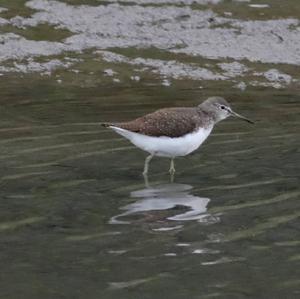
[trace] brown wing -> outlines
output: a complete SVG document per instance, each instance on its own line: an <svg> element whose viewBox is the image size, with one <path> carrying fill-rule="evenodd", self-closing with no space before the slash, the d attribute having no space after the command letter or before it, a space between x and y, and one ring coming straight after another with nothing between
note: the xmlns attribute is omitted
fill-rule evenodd
<svg viewBox="0 0 300 299"><path fill-rule="evenodd" d="M184 135L195 130L199 123L199 114L195 108L165 108L128 122L118 123L112 125L134 132L139 133L150 136L157 136L179 137Z"/></svg>

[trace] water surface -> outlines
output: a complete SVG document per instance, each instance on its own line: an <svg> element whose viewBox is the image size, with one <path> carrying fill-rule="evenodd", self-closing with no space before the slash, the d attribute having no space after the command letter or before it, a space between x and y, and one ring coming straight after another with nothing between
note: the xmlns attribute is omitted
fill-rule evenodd
<svg viewBox="0 0 300 299"><path fill-rule="evenodd" d="M30 45L26 56L2 58L3 73L0 84L0 154L1 172L0 229L1 251L0 298L7 298L207 298L298 298L300 290L299 269L299 144L299 92L297 51L290 48L285 60L274 56L279 61L250 61L251 51L241 61L234 56L229 59L225 53L217 57L207 57L199 52L194 56L184 51L146 46L141 50L138 39L129 48L119 44L113 49L89 44L84 38L71 45L65 38L75 37L72 19L68 19L68 26L51 27L52 21L37 25L35 20L57 15L57 2L49 6L47 1L2 1L0 5L9 9L0 13L9 22L18 15L29 19L19 28L12 23L2 25L3 32L22 34L26 40L43 39L52 44L55 37L62 40L55 53L44 52L33 54ZM254 126L232 118L219 124L199 151L187 157L176 159L176 178L172 184L168 174L169 160L156 157L151 163L148 188L141 175L145 154L114 133L99 126L100 121L127 120L163 107L196 105L210 95L221 95L228 99L236 111L256 121ZM275 19L293 19L297 17L295 10L279 10L279 1L264 1L270 8L250 8L247 2L225 1L206 1L202 3L170 5L169 0L164 9L196 10L205 19L209 9L219 18L222 12L231 11L240 21ZM92 13L90 6L103 6L99 1L64 1L69 8L78 4L86 4L85 9ZM138 8L155 14L157 7L137 0ZM280 30L297 30L287 21ZM54 59L58 59L54 69L47 64ZM46 14L34 15L33 6ZM105 3L111 10L121 7ZM277 76L275 70L292 78ZM233 24L219 23L223 29ZM84 31L79 19L78 32ZM286 1L288 7L296 1ZM237 63L248 66L247 71ZM68 52L62 49L69 43ZM216 79L212 74L225 77ZM190 63L194 72L190 75ZM271 70L266 77L262 74ZM137 64L138 57L142 65Z"/></svg>

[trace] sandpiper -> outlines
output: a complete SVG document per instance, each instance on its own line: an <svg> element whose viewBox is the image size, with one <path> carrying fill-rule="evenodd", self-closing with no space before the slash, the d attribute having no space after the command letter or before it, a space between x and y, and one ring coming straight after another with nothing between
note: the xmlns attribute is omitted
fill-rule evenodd
<svg viewBox="0 0 300 299"><path fill-rule="evenodd" d="M211 97L196 107L178 107L161 109L131 121L115 123L102 123L103 126L110 128L130 141L137 147L151 154L145 160L143 175L147 175L151 159L155 156L171 158L171 162L169 171L172 176L175 172L174 159L180 156L185 156L198 149L210 134L215 124L230 116L234 116L253 124L252 121L233 111L227 101L221 97Z"/></svg>

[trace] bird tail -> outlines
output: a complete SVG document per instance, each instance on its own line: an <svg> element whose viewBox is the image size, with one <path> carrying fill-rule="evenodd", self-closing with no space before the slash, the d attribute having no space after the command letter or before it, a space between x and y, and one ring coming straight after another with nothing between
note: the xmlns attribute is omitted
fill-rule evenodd
<svg viewBox="0 0 300 299"><path fill-rule="evenodd" d="M100 123L100 125L106 128L107 128L113 124L111 123L107 123L103 122L105 123Z"/></svg>

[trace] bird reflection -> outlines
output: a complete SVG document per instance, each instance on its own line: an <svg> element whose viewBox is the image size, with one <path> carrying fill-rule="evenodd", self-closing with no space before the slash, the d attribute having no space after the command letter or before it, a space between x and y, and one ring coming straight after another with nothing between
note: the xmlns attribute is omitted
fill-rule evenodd
<svg viewBox="0 0 300 299"><path fill-rule="evenodd" d="M149 174L143 174L144 182L146 188L150 188L149 180L148 175ZM170 174L170 183L174 183L175 176L175 172L171 173Z"/></svg>
<svg viewBox="0 0 300 299"><path fill-rule="evenodd" d="M130 193L130 197L138 200L120 208L124 212L111 218L110 221L111 224L129 224L130 222L125 220L126 217L138 214L150 213L152 211L164 211L168 210L172 215L164 217L166 220L177 221L200 220L204 217L208 216L206 213L208 204L210 200L209 198L201 197L191 194L193 187L186 184L171 183L167 184L153 186L149 186L143 189L134 191Z"/></svg>

